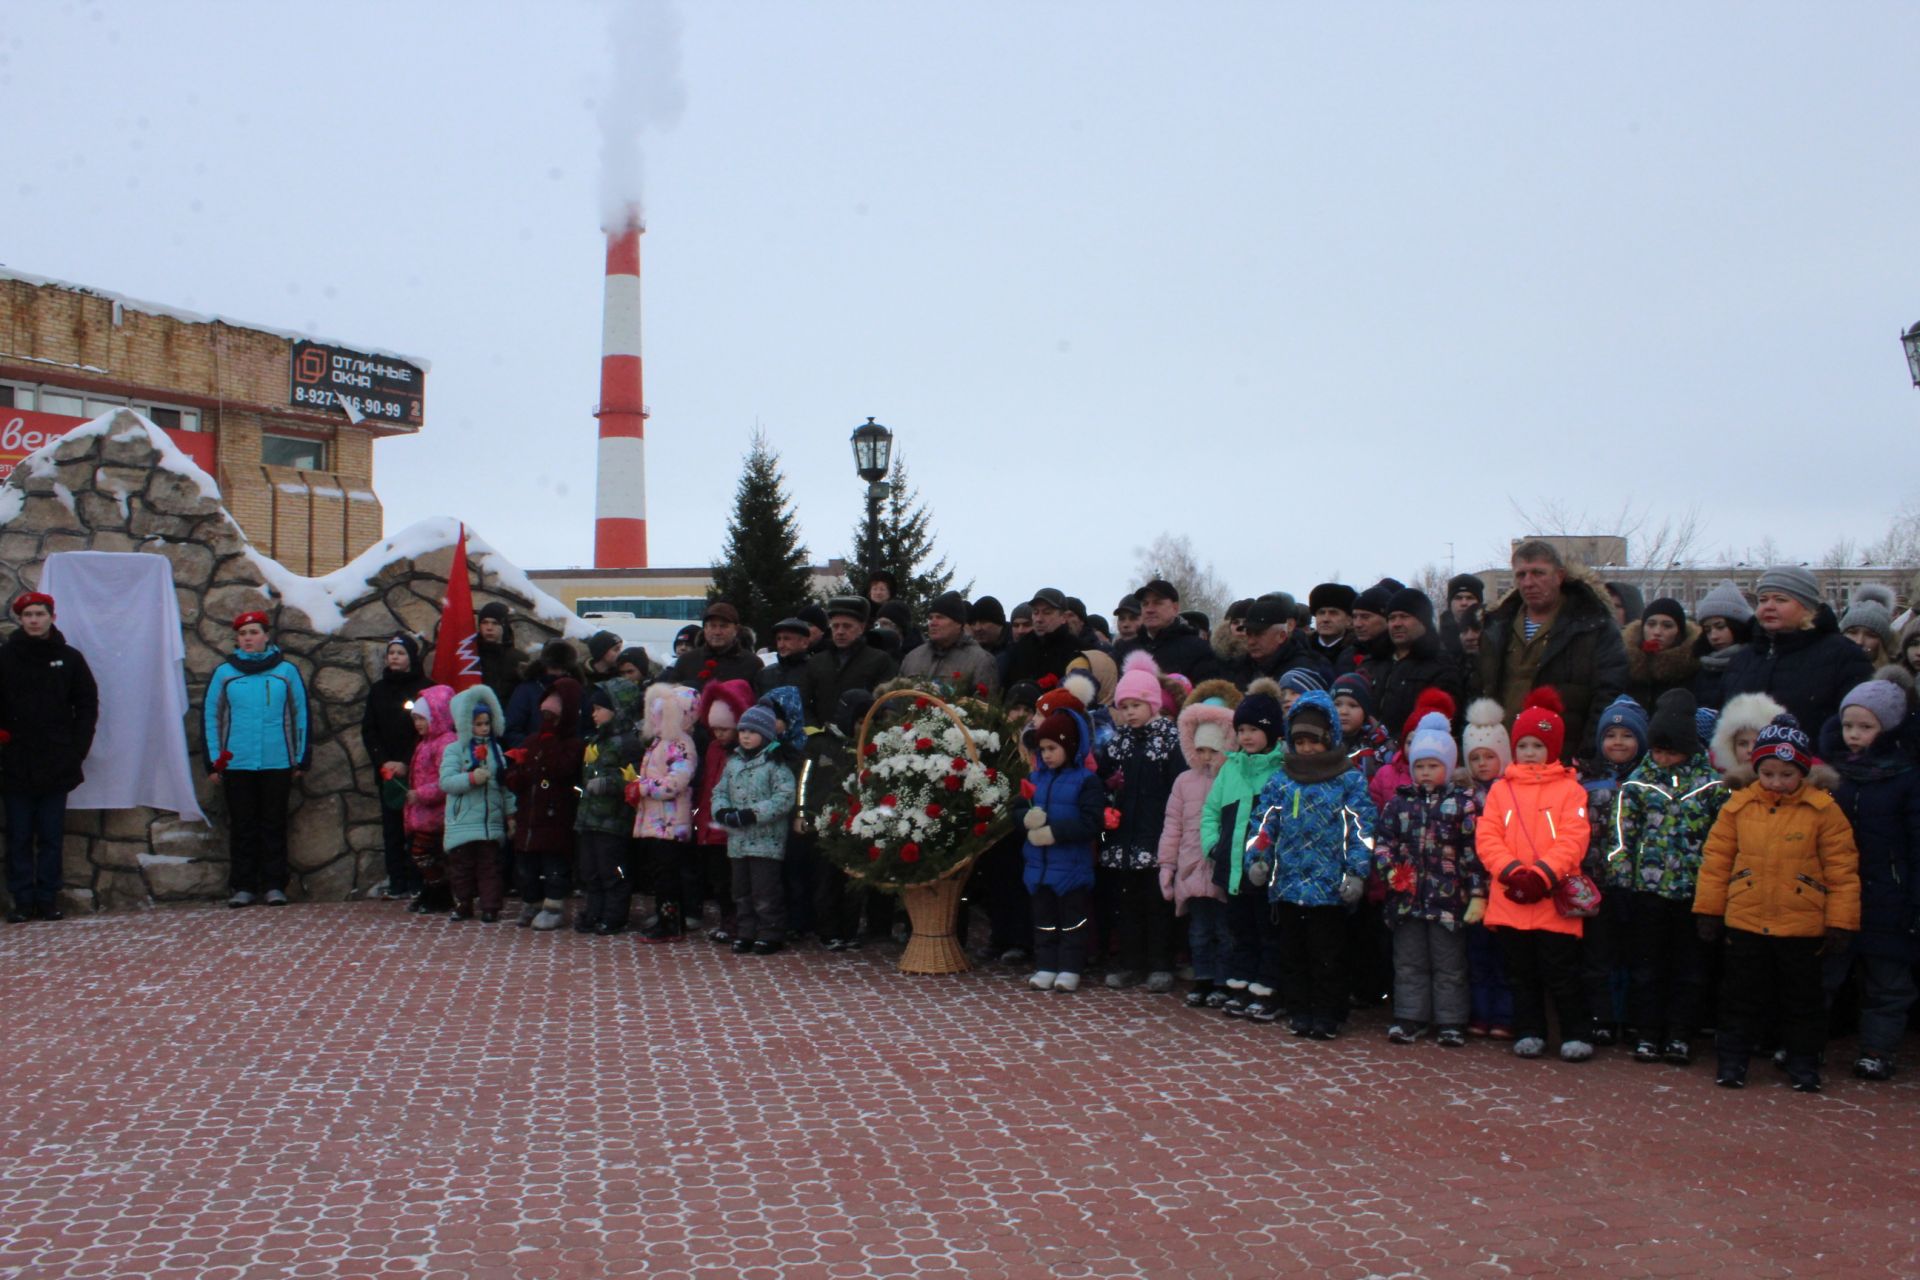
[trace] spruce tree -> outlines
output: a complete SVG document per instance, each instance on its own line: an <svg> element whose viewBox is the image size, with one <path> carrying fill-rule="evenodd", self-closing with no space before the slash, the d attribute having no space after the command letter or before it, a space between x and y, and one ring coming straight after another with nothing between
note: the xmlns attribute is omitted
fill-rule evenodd
<svg viewBox="0 0 1920 1280"><path fill-rule="evenodd" d="M896 450L888 479L889 493L880 504L878 556L870 549L864 512L852 538L856 551L845 588L864 597L870 572L880 568L892 573L899 586L898 597L912 608L916 621L923 618L926 607L953 584L954 573L944 555L935 559L934 539L930 529L932 515L910 483L903 456Z"/></svg>
<svg viewBox="0 0 1920 1280"><path fill-rule="evenodd" d="M754 431L736 491L735 508L728 525L722 557L712 565L714 585L708 599L724 599L734 604L762 646L770 644L774 624L796 614L813 599L807 552L799 537L798 525L779 465L779 456L769 447L764 432Z"/></svg>

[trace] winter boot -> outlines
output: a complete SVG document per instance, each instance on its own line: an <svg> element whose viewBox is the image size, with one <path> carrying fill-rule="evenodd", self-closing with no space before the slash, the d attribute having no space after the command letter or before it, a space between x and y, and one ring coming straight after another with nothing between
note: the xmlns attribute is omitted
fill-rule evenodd
<svg viewBox="0 0 1920 1280"><path fill-rule="evenodd" d="M1194 1008L1205 1007L1214 989L1214 984L1209 980L1196 980L1192 988L1184 998L1184 1003L1187 1007Z"/></svg>
<svg viewBox="0 0 1920 1280"><path fill-rule="evenodd" d="M288 898L284 891L279 889L271 889L265 895L264 901L267 906L283 906L288 904Z"/></svg>
<svg viewBox="0 0 1920 1280"><path fill-rule="evenodd" d="M553 931L559 929L564 922L565 914L565 903L561 900L546 898L540 903L539 908L531 923L531 928L536 931Z"/></svg>
<svg viewBox="0 0 1920 1280"><path fill-rule="evenodd" d="M229 899L227 904L230 908L239 909L253 905L256 896L250 892L242 890L234 893Z"/></svg>

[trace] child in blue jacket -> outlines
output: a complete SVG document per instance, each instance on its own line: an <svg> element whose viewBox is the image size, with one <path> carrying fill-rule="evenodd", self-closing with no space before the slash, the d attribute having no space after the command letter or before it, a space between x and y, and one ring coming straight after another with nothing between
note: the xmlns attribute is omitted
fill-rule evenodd
<svg viewBox="0 0 1920 1280"><path fill-rule="evenodd" d="M1095 852L1103 825L1104 801L1101 781L1086 764L1086 748L1092 736L1087 720L1077 711L1061 710L1048 715L1035 730L1037 764L1022 790L1026 807L1020 818L1025 832L1023 881L1032 901L1035 971L1028 980L1033 989L1072 992L1078 988L1086 955Z"/></svg>
<svg viewBox="0 0 1920 1280"><path fill-rule="evenodd" d="M1287 718L1288 750L1280 770L1265 784L1253 810L1259 824L1247 850L1247 874L1257 884L1265 881L1276 912L1280 942L1284 1004L1291 1013L1290 1031L1317 1040L1334 1040L1348 1007L1343 964L1346 910L1362 896L1372 857L1370 835L1378 818L1363 775L1343 749L1339 715L1324 690L1301 694Z"/></svg>

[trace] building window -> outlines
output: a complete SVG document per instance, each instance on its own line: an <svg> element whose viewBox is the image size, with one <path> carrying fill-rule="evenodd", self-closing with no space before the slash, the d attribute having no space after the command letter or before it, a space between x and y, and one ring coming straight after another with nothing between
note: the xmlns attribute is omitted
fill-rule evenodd
<svg viewBox="0 0 1920 1280"><path fill-rule="evenodd" d="M263 464L313 471L327 471L327 450L325 442L298 437L263 434L261 438Z"/></svg>
<svg viewBox="0 0 1920 1280"><path fill-rule="evenodd" d="M194 432L200 431L200 416L197 410L150 404L137 404L133 407L158 426L168 430Z"/></svg>
<svg viewBox="0 0 1920 1280"><path fill-rule="evenodd" d="M704 597L616 597L612 598L581 598L575 605L576 612L582 615L593 613L624 614L641 619L684 621L701 621L708 603Z"/></svg>
<svg viewBox="0 0 1920 1280"><path fill-rule="evenodd" d="M77 417L83 416L84 400L79 396L43 389L39 396L39 410L46 413Z"/></svg>
<svg viewBox="0 0 1920 1280"><path fill-rule="evenodd" d="M34 391L30 387L13 384L0 383L0 408L11 408L21 410L32 410L35 405Z"/></svg>

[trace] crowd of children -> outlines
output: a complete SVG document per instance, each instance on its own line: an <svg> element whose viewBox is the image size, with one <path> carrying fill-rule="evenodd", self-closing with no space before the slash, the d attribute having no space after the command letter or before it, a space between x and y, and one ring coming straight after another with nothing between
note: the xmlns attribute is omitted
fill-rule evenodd
<svg viewBox="0 0 1920 1280"><path fill-rule="evenodd" d="M1858 1009L1858 1077L1889 1079L1915 991L1920 932L1920 740L1912 675L1896 664L1852 684L1828 724L1804 726L1765 693L1738 694L1715 712L1661 664L1642 664L1636 698L1623 693L1569 741L1570 712L1549 684L1505 704L1432 685L1397 692L1398 726L1381 723L1373 681L1351 661L1330 680L1303 664L1271 678L1191 680L1136 649L1121 662L1094 648L1067 662L1065 679L1009 680L1002 695L1031 766L1010 838L976 868L970 898L984 903L999 958L1025 966L1032 989L1072 993L1093 969L1114 989L1133 986L1318 1041L1342 1035L1355 1008L1390 1000L1389 1041L1459 1047L1478 1037L1506 1042L1515 1056L1581 1062L1616 1044L1639 1062L1687 1065L1710 1034L1721 1086L1744 1086L1753 1054L1771 1052L1796 1090L1817 1090L1831 1007L1844 990ZM382 766L407 839L412 909L498 921L511 867L527 929L562 928L578 881L574 930L668 943L700 930L707 901L718 900L719 920L705 935L740 954L771 955L808 933L836 952L893 928L889 899L860 891L814 856L815 822L839 792L873 689L845 688L812 724L800 690L709 676L703 683L553 680L543 688L538 730L503 748L501 702L487 689L424 688L410 701L419 743L410 760ZM1656 644L1703 633L1655 602ZM637 889L652 901L636 922Z"/></svg>

